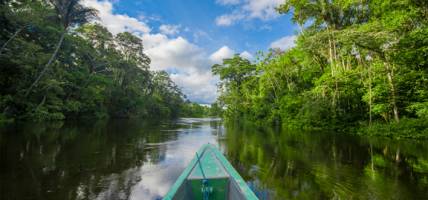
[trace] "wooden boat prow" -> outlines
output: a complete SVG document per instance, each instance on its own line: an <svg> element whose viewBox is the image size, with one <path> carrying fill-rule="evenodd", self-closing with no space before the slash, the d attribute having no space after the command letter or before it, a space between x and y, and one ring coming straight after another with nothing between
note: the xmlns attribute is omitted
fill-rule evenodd
<svg viewBox="0 0 428 200"><path fill-rule="evenodd" d="M259 200L239 174L216 147L211 144L204 144L196 154L187 167L179 177L163 199L166 200L214 200Z"/></svg>

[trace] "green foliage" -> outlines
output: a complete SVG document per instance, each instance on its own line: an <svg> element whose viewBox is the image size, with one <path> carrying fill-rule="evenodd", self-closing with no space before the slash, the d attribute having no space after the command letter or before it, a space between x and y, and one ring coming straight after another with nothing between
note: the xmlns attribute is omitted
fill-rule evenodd
<svg viewBox="0 0 428 200"><path fill-rule="evenodd" d="M382 155L374 155L372 159L373 164L378 167L386 167L387 164L386 161Z"/></svg>
<svg viewBox="0 0 428 200"><path fill-rule="evenodd" d="M221 117L223 114L223 108L216 102L210 105L211 106L206 105L202 105L188 101L187 101L183 104L181 104L180 116L183 117L192 117L196 118L207 117Z"/></svg>
<svg viewBox="0 0 428 200"><path fill-rule="evenodd" d="M223 110L222 106L218 104L220 103L217 102L215 102L211 104L209 111L209 116L217 117L221 117L222 116Z"/></svg>
<svg viewBox="0 0 428 200"><path fill-rule="evenodd" d="M428 102L420 102L416 103L413 103L408 107L409 111L413 111L418 117L428 119Z"/></svg>
<svg viewBox="0 0 428 200"><path fill-rule="evenodd" d="M322 130L310 131L255 126L252 122L246 123L241 119L236 123L226 123L227 139L220 141L227 147L225 153L230 161L240 167L240 174L247 180L253 180L257 188L272 191L268 198L289 199L368 199L372 198L387 199L396 198L400 194L402 199L410 198L417 199L426 196L426 186L428 175L428 166L427 141L405 140L398 141L382 137L355 137ZM400 185L394 177L402 175L405 170L409 171L403 175L410 177ZM418 197L408 197L417 193L415 189L423 195ZM403 190L406 186L412 191L408 193ZM416 181L415 185L410 183L409 181ZM337 187L339 184L346 187Z"/></svg>
<svg viewBox="0 0 428 200"><path fill-rule="evenodd" d="M412 166L413 170L420 173L426 173L424 174L428 173L428 160L420 159L418 159L418 161L417 159L415 163L415 160L409 160L409 162Z"/></svg>
<svg viewBox="0 0 428 200"><path fill-rule="evenodd" d="M150 58L143 53L144 47L140 38L130 33L120 33L115 36L104 27L98 24L87 22L97 16L96 11L79 4L79 0L53 0L48 3L44 1L30 1L24 0L13 3L0 3L0 24L5 28L0 31L0 42L1 46L0 59L0 121L6 121L10 119L20 119L40 121L49 120L60 120L74 118L140 117L153 118L163 117L170 118L180 116L185 99L179 88L174 84L166 72L156 72L150 71ZM191 111L187 115L194 115Z"/></svg>
<svg viewBox="0 0 428 200"><path fill-rule="evenodd" d="M427 128L428 104L428 67L427 63L428 31L427 4L414 0L386 1L381 0L367 1L342 0L336 1L315 1L289 0L277 8L279 13L292 13L293 21L304 27L298 36L295 47L284 51L273 49L254 63L238 57L224 60L223 64L212 66L213 73L219 75L221 81L219 102L225 105L225 117L232 119L237 116L242 116L258 124L281 124L287 127L310 129L332 129L347 130L351 127L360 127L360 132L368 134L379 132L392 137L425 137Z"/></svg>
<svg viewBox="0 0 428 200"><path fill-rule="evenodd" d="M412 119L404 118L400 120L400 123L375 123L370 126L364 125L360 127L357 132L362 135L382 136L400 139L405 138L428 139L428 126L425 118L419 119Z"/></svg>
<svg viewBox="0 0 428 200"><path fill-rule="evenodd" d="M186 103L182 105L182 111L181 115L185 117L196 117L194 118L202 117L206 117L210 116L210 109L209 107L187 101Z"/></svg>

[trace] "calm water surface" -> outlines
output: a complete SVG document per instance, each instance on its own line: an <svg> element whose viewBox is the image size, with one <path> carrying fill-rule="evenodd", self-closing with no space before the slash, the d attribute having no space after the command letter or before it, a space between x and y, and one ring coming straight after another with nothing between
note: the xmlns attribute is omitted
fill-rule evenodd
<svg viewBox="0 0 428 200"><path fill-rule="evenodd" d="M0 129L0 200L19 200L23 199L48 200L68 199L72 200L95 199L100 200L111 199L115 200L128 199L136 200L159 199L166 193L200 146L208 142L217 145L261 199L428 199L428 141L417 142L404 140L396 141L383 138L368 138L341 134L293 132L267 129L263 130L255 128L250 125L234 124L225 125L218 119L186 119L152 124L136 120L116 120L108 122L86 122L39 124L17 124Z"/></svg>

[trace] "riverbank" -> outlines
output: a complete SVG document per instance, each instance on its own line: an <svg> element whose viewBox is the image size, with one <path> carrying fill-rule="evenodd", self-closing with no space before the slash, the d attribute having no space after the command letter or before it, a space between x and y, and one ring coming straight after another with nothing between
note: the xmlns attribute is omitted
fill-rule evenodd
<svg viewBox="0 0 428 200"><path fill-rule="evenodd" d="M399 121L401 122L391 122L389 123L376 121L369 125L369 122L365 121L357 123L347 123L349 124L338 123L334 124L321 121L314 123L306 121L298 121L294 120L288 121L279 121L269 122L261 120L257 120L250 117L246 118L242 117L233 117L229 116L224 120L229 123L238 123L237 118L241 123L261 129L266 128L283 129L293 131L313 131L321 134L324 132L335 132L339 134L350 135L369 136L390 138L396 140L404 139L423 140L428 140L428 120L422 119L414 119L404 118Z"/></svg>
<svg viewBox="0 0 428 200"><path fill-rule="evenodd" d="M405 118L400 120L400 122L396 123L395 122L391 123L374 123L370 126L367 125L361 126L357 129L357 134L361 135L376 136L380 136L387 137L395 139L404 139L402 138L411 139L419 139L428 140L428 124L426 119L407 119Z"/></svg>
<svg viewBox="0 0 428 200"><path fill-rule="evenodd" d="M293 44L287 48L273 49L261 54L257 60L246 59L238 55L224 60L222 64L212 66L212 72L220 78L218 102L226 108L226 117L243 116L257 124L270 126L272 125L301 129L331 130L362 135L379 135L397 139L404 138L422 139L427 137L428 115L428 64L425 59L428 47L428 20L425 16L426 8L412 1L402 1L396 4L388 3L383 4L378 1L363 1L346 4L310 2L287 1L276 10L281 14L292 14L296 23L303 25L301 31L293 37ZM311 10L315 7L320 9Z"/></svg>

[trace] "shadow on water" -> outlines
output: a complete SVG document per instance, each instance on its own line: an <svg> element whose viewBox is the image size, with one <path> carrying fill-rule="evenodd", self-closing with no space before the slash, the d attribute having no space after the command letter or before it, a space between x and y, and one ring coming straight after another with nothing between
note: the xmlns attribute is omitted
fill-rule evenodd
<svg viewBox="0 0 428 200"><path fill-rule="evenodd" d="M202 144L209 143L217 144L261 199L425 199L428 195L428 142L404 141L395 141L383 138L368 138L327 133L307 133L254 128L250 125L234 124L223 125L218 119L197 119L187 118L174 121L152 122L137 120L121 120L94 122L77 122L38 124L25 123L13 125L0 129L0 200L30 199L41 200L71 199L75 200L102 199L159 199L165 194Z"/></svg>

